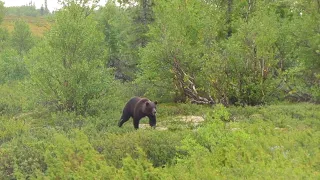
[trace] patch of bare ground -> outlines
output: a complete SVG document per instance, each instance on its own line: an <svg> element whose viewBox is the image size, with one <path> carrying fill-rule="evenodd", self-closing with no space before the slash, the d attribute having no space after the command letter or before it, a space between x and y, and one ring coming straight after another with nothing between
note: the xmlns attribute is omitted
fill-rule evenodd
<svg viewBox="0 0 320 180"><path fill-rule="evenodd" d="M176 118L180 121L182 121L187 123L191 123L195 125L199 125L200 123L204 122L204 118L201 116L179 116Z"/></svg>
<svg viewBox="0 0 320 180"><path fill-rule="evenodd" d="M139 128L142 129L151 129L150 125L148 124L139 124ZM161 126L157 126L155 129L160 131L167 130L169 129L166 127Z"/></svg>
<svg viewBox="0 0 320 180"><path fill-rule="evenodd" d="M188 124L190 125L197 126L203 122L204 120L205 119L201 116L178 116L173 118L175 123L178 122L180 122L184 124ZM156 127L156 131L157 130L161 131L168 130L168 127L165 125L169 125L167 123L171 124L169 123L171 122L165 122L164 124L160 124ZM149 124L141 124L140 123L139 128L144 129L149 129L151 128Z"/></svg>
<svg viewBox="0 0 320 180"><path fill-rule="evenodd" d="M195 126L197 126L203 122L204 122L204 118L201 116L178 116L173 118L174 120L174 122L180 122L188 124ZM160 131L164 130L168 130L168 126L167 128L164 124L159 124L156 128L156 130L160 130ZM143 129L147 129L151 128L149 124L141 124L140 123L139 128Z"/></svg>

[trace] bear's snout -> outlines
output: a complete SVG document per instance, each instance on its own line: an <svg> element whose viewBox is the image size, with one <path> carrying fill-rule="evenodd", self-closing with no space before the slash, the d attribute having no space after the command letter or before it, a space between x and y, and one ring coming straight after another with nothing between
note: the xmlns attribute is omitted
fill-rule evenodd
<svg viewBox="0 0 320 180"><path fill-rule="evenodd" d="M156 115L156 111L157 110L153 109L152 114L153 115L155 116Z"/></svg>

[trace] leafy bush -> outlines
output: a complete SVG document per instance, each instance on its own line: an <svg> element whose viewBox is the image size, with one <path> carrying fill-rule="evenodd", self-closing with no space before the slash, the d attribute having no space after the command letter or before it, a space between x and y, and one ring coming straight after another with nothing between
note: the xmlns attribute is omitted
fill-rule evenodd
<svg viewBox="0 0 320 180"><path fill-rule="evenodd" d="M290 178L304 178L311 179L316 178L319 171L318 167L320 152L318 147L320 134L318 128L310 129L295 129L297 128L286 129L276 128L272 121L264 121L259 119L255 119L248 122L230 122L227 127L220 117L226 113L223 108L213 114L213 116L208 116L206 125L198 129L193 136L188 136L182 141L181 152L178 157L176 166L166 169L177 179L206 179L210 177L219 179L224 178L228 179L236 177L254 179L263 177L268 179L281 177ZM268 108L261 108L268 111Z"/></svg>
<svg viewBox="0 0 320 180"><path fill-rule="evenodd" d="M59 11L56 15L56 22L49 33L45 36L44 40L31 50L27 57L27 65L36 90L39 94L39 100L45 102L52 102L61 110L74 111L78 114L85 115L89 112L95 112L92 109L94 105L100 105L95 101L112 93L111 89L114 85L112 77L112 73L110 69L105 68L105 64L104 59L106 55L103 44L103 33L97 30L97 24L94 19L93 12L86 9L87 1L82 4L74 2L70 2L63 11Z"/></svg>
<svg viewBox="0 0 320 180"><path fill-rule="evenodd" d="M20 136L30 129L30 123L27 123L22 120L11 118L3 116L0 116L0 145L4 143L8 142L15 138L16 136Z"/></svg>
<svg viewBox="0 0 320 180"><path fill-rule="evenodd" d="M23 87L18 83L12 83L8 84L0 85L0 97L1 95L0 104L0 114L14 115L22 112L26 105L27 105L27 101L28 97L26 97L24 92L23 91Z"/></svg>
<svg viewBox="0 0 320 180"><path fill-rule="evenodd" d="M1 166L0 171L0 175L1 179L21 179L36 178L43 173L44 173L47 167L44 161L45 141L39 139L35 136L33 136L27 133L17 133L12 141L6 143L1 145L0 156L0 162Z"/></svg>
<svg viewBox="0 0 320 180"><path fill-rule="evenodd" d="M96 150L103 154L108 164L119 168L123 166L123 162L121 160L130 155L134 160L139 156L137 153L138 148L140 148L145 152L147 157L150 161L155 167L160 167L173 162L176 154L176 148L180 143L180 141L186 132L171 132L151 130L142 130L137 131L133 131L129 132L116 134L114 133L98 134L91 139L92 143Z"/></svg>
<svg viewBox="0 0 320 180"><path fill-rule="evenodd" d="M137 148L136 152L138 156L136 158L132 158L130 155L123 159L123 166L118 172L117 177L120 179L135 179L148 180L161 179L162 174L160 170L153 167L151 162L149 162L147 156L143 151L141 148Z"/></svg>
<svg viewBox="0 0 320 180"><path fill-rule="evenodd" d="M13 49L5 49L4 51L0 53L0 84L3 84L7 82L11 82L17 80L21 80L25 78L28 74L28 72L25 66L25 64L22 57L20 56L19 55L17 51Z"/></svg>
<svg viewBox="0 0 320 180"><path fill-rule="evenodd" d="M275 126L282 128L286 128L290 127L295 128L304 127L302 126L309 127L320 128L318 119L320 118L320 107L313 104L307 103L300 103L295 105L282 103L282 104L266 106L259 106L253 107L249 106L244 108L245 107L233 107L229 109L232 115L232 118L236 121L242 121L254 123L257 119L258 120L272 121Z"/></svg>
<svg viewBox="0 0 320 180"><path fill-rule="evenodd" d="M104 158L95 151L89 142L85 134L78 130L73 130L66 137L62 134L54 134L51 142L47 143L44 155L44 161L47 165L47 169L45 174L43 174L43 177L58 179L65 178L77 179L85 177L89 179L99 178L97 179L106 178L111 178L115 170L110 167L106 166Z"/></svg>
<svg viewBox="0 0 320 180"><path fill-rule="evenodd" d="M12 47L20 54L18 55L23 55L29 51L34 45L34 39L32 36L32 34L28 23L25 21L21 19L20 19L16 21L14 25L14 30L13 30L11 39Z"/></svg>

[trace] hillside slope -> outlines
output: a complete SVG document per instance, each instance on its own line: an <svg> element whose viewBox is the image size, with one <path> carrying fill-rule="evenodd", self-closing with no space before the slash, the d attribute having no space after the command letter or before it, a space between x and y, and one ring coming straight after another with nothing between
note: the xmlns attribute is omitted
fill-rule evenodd
<svg viewBox="0 0 320 180"><path fill-rule="evenodd" d="M9 30L9 32L12 32L14 28L14 24L18 19L22 19L28 23L31 30L33 34L34 35L39 37L43 36L43 34L51 28L52 22L46 17L41 16L41 17L22 16L5 16L3 21L0 27L3 27Z"/></svg>

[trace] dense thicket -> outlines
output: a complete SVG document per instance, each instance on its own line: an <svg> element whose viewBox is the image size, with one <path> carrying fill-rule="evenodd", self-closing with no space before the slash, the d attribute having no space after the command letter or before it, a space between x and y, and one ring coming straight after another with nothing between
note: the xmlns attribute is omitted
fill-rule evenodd
<svg viewBox="0 0 320 180"><path fill-rule="evenodd" d="M141 49L139 66L141 74L136 81L140 83L145 83L146 87L151 84L153 88L147 90L152 94L158 96L182 96L196 101L203 96L225 104L249 104L253 105L288 98L296 100L311 100L318 101L319 93L319 69L318 63L319 55L319 22L319 3L315 1L297 1L293 4L289 1L228 1L228 4L223 1L158 1L154 7L155 21L150 27L149 36L152 40L145 48Z"/></svg>
<svg viewBox="0 0 320 180"><path fill-rule="evenodd" d="M135 93L141 95L146 95L166 101L190 101L196 103L217 103L243 105L253 105L282 100L319 102L319 22L319 4L316 0L311 1L301 0L294 3L290 1L242 1L238 2L230 1L200 1L196 0L186 1L179 0L169 1L161 1L142 0L140 1L110 1L103 7L91 14L88 10L92 4L87 6L85 11L80 20L89 15L95 18L91 20L99 24L97 31L105 35L99 38L103 44L105 52L104 63L107 67L113 68L115 78L131 84L137 89ZM20 34L20 42L18 35L13 35L12 44L20 54L31 47L32 39L22 43L23 30L28 28L17 22L17 34ZM64 1L65 8L72 1ZM92 42L101 49L101 44ZM72 17L71 13L62 18ZM79 22L75 28L81 28ZM82 6L89 1L83 1ZM56 17L58 21L60 12Z"/></svg>
<svg viewBox="0 0 320 180"><path fill-rule="evenodd" d="M51 27L43 36L35 38L28 23L22 18L16 21L12 29L0 25L0 179L216 179L256 179L262 177L268 179L319 179L320 141L319 106L311 103L320 103L320 0L278 0L240 0L109 0L103 7L97 8L97 0L62 0L63 8L53 15ZM124 104L131 96L144 96L159 101L158 127L165 131L145 130L134 131L130 122L121 129L116 126ZM5 8L0 0L0 24L7 9L33 13L19 15L38 16L40 12L33 5L20 7ZM298 102L307 101L296 105L287 104L287 101ZM217 104L203 106L194 104ZM193 122L200 119L205 122Z"/></svg>
<svg viewBox="0 0 320 180"><path fill-rule="evenodd" d="M109 66L117 68L117 79L132 80L140 87L147 89L146 94L167 101L184 101L189 100L196 103L207 103L220 102L226 105L231 104L253 105L280 100L307 101L319 102L319 22L319 1L314 1L270 1L260 1L256 0L244 1L202 1L196 0L186 1L178 0L170 1L162 0L156 1L137 1L135 5L130 1L121 1L120 6L110 1L103 10L102 21L109 50ZM137 48L137 42L142 42L140 48Z"/></svg>

